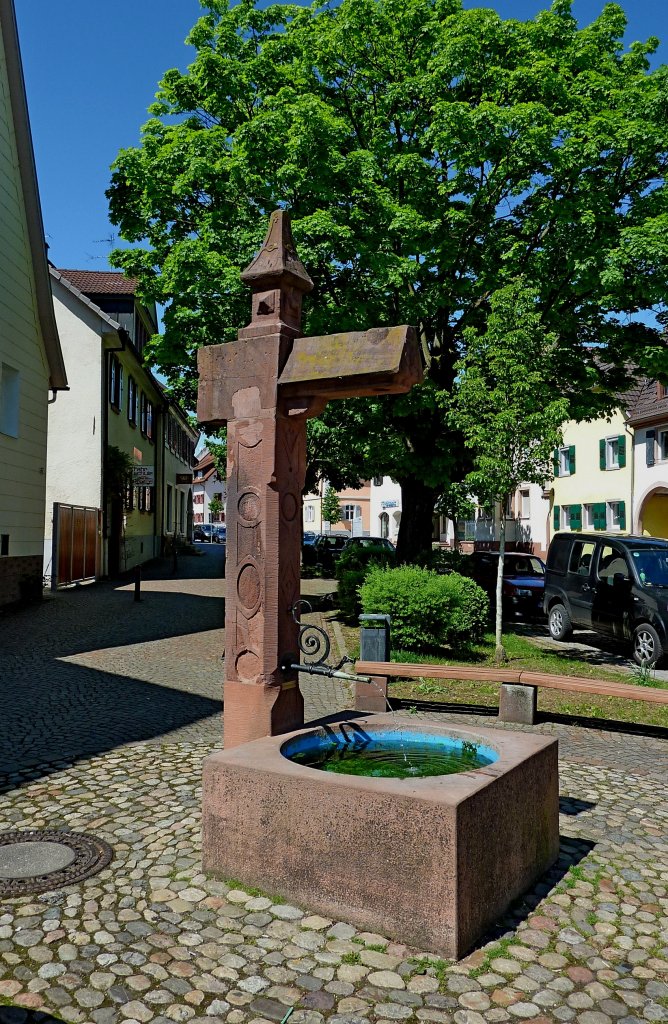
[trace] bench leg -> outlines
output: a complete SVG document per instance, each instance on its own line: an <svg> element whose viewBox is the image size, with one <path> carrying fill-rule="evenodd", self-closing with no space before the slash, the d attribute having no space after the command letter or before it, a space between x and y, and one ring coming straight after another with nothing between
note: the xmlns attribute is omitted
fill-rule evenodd
<svg viewBox="0 0 668 1024"><path fill-rule="evenodd" d="M534 724L537 708L537 687L526 685L503 683L500 690L499 713L499 721L524 724Z"/></svg>

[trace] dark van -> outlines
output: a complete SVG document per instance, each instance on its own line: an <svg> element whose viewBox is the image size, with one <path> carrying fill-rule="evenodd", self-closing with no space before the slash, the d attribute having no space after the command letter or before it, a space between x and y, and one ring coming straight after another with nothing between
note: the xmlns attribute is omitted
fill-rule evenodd
<svg viewBox="0 0 668 1024"><path fill-rule="evenodd" d="M557 640L567 639L573 627L593 630L605 636L631 643L634 662L640 665L657 666L668 651L668 541L654 538L578 532L556 534L549 547L545 580L544 605L551 636Z"/></svg>

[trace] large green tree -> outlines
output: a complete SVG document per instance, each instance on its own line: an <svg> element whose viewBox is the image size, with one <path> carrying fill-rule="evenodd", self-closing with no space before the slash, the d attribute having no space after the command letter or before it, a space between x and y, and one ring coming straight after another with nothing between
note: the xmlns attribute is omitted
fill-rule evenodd
<svg viewBox="0 0 668 1024"><path fill-rule="evenodd" d="M322 474L335 481L335 467L324 465L332 450L349 461L350 476L387 472L402 484L403 513L398 549L403 557L429 544L433 500L461 474L461 444L447 425L455 364L464 351L467 327L483 332L495 293L520 277L536 296L543 325L556 338L551 383L577 417L608 407L635 368L663 373L665 355L657 322L643 323L635 314L649 308L662 316L668 291L668 70L648 70L656 39L623 49L624 13L611 3L589 27L578 29L568 0L559 0L531 21L502 20L493 10L463 10L461 0L344 0L336 7L277 5L259 11L251 1L202 0L206 11L188 37L197 54L188 72L166 72L138 147L122 151L115 162L109 195L112 219L134 247L114 254L116 264L139 278L144 296L166 304L164 334L152 340L150 356L168 376L175 394L193 403L196 347L231 339L248 318L248 295L237 276L259 246L270 210L279 205L290 207L298 250L317 286L306 304L305 331L319 333L411 322L419 329L428 370L426 382L408 396L352 402L343 412L332 405L316 435Z"/></svg>

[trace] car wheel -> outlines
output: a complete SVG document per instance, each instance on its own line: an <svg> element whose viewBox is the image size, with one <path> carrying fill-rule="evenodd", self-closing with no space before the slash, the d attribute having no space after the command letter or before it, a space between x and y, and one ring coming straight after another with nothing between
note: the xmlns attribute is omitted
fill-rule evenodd
<svg viewBox="0 0 668 1024"><path fill-rule="evenodd" d="M572 625L569 613L563 604L556 604L549 610L548 621L549 631L552 638L556 640L565 640L572 632Z"/></svg>
<svg viewBox="0 0 668 1024"><path fill-rule="evenodd" d="M657 666L663 656L663 647L662 642L656 630L650 625L645 623L637 627L633 636L633 659L638 665L651 668Z"/></svg>

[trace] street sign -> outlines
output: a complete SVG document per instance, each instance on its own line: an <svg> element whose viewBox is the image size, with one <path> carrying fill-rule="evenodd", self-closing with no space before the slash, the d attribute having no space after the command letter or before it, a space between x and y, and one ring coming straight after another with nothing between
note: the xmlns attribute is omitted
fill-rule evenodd
<svg viewBox="0 0 668 1024"><path fill-rule="evenodd" d="M145 487L152 487L155 483L155 470L153 466L133 466L133 482L134 486Z"/></svg>

